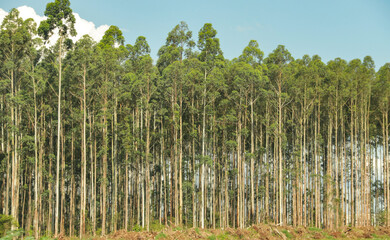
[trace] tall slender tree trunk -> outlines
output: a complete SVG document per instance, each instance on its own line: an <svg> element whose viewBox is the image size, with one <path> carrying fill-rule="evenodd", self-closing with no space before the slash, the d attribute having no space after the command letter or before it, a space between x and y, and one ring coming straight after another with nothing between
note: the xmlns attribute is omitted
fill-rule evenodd
<svg viewBox="0 0 390 240"><path fill-rule="evenodd" d="M237 158L238 174L237 178L238 180L237 184L238 188L237 199L237 224L239 228L243 228L243 205L243 187L244 183L242 181L243 170L242 165L243 167L241 156L241 144L242 146L241 139L242 125L241 120L242 116L241 115L241 98L240 98L237 127Z"/></svg>
<svg viewBox="0 0 390 240"><path fill-rule="evenodd" d="M196 202L197 204L196 197L196 184L195 186L196 180L196 173L195 160L196 162L195 153L195 138L193 135L192 140L192 149L191 147L192 153L192 190L193 188L192 195L192 205L193 223L193 227L196 228L197 226L197 219ZM194 112L194 89L192 92L191 104L192 108L191 112L192 130L195 131L195 127Z"/></svg>
<svg viewBox="0 0 390 240"><path fill-rule="evenodd" d="M183 175L182 177L183 171L182 167L183 157L183 109L182 110L183 106L182 107L183 102L182 95L183 95L182 90L182 86L180 86L180 100L179 98L180 104L180 109L179 114L180 112L179 127L180 134L179 147L179 167L178 171L179 175L179 224L181 225L183 222L183 214L182 216L183 208Z"/></svg>
<svg viewBox="0 0 390 240"><path fill-rule="evenodd" d="M201 221L201 227L203 230L205 223L205 174L205 165L204 160L203 161L202 159L201 174L201 182L200 180L201 186L201 204L200 202L201 208L201 217L200 215ZM203 160L205 157L205 138L206 118L206 72L205 70L204 78L205 84L203 94L203 112L202 131L202 156Z"/></svg>
<svg viewBox="0 0 390 240"><path fill-rule="evenodd" d="M146 186L145 191L146 189L146 203L144 207L145 207L146 215L146 228L148 232L150 230L149 226L150 222L150 187L149 164L150 144L150 121L149 110L150 90L149 83L149 79L148 77L147 90L146 108L145 115L146 140L145 163L145 174L146 180L145 182Z"/></svg>
<svg viewBox="0 0 390 240"><path fill-rule="evenodd" d="M91 194L91 210L90 212L92 224L92 234L95 235L96 233L96 203L97 199L96 194L96 173L97 175L96 166L96 158L94 158L93 143L95 140L95 138L92 138L93 127L93 123L92 119L93 119L92 113L90 113L89 116L89 123L90 127L89 131L90 131L89 135L90 151L90 170L91 174L90 174Z"/></svg>
<svg viewBox="0 0 390 240"><path fill-rule="evenodd" d="M350 180L351 178L350 185L350 215L351 225L354 226L355 226L354 212L354 197L355 199L354 192L354 163L355 165L354 156L355 156L354 151L354 114L353 107L354 109L353 100L352 98L351 103L351 109L350 128L351 150L351 175Z"/></svg>
<svg viewBox="0 0 390 240"><path fill-rule="evenodd" d="M270 184L269 180L271 172L270 166L270 162L269 155L270 157L269 140L269 130L270 132L269 125L270 121L269 116L269 104L267 100L266 105L266 124L265 129L266 127L265 146L265 162L266 166L265 181L265 218L266 224L270 219L270 209L269 204L270 200L269 191Z"/></svg>
<svg viewBox="0 0 390 240"><path fill-rule="evenodd" d="M58 57L59 65L59 71L58 102L58 109L57 134L57 156L56 160L57 160L56 181L56 197L55 216L55 236L58 236L59 230L59 205L60 201L59 197L60 197L59 187L60 165L60 153L61 127L61 93L62 67L62 37L60 37L59 44L59 53Z"/></svg>
<svg viewBox="0 0 390 240"><path fill-rule="evenodd" d="M118 216L118 173L117 146L117 105L118 105L116 93L114 92L113 100L114 102L113 110L114 110L113 116L112 127L112 179L113 177L112 183L113 187L112 196L113 205L112 214L112 224L111 226L114 233L117 229ZM114 88L116 88L116 85L114 81Z"/></svg>
<svg viewBox="0 0 390 240"><path fill-rule="evenodd" d="M102 126L102 132L103 153L102 158L102 168L103 173L102 180L102 200L101 204L102 208L102 227L101 225L102 230L101 235L104 236L106 235L106 209L107 199L106 201L107 195L107 147L108 149L107 143L108 139L107 132L107 122L106 118L107 104L107 96L104 96L104 100Z"/></svg>
<svg viewBox="0 0 390 240"><path fill-rule="evenodd" d="M252 223L254 222L255 212L255 201L254 178L255 174L254 157L254 152L255 148L254 139L254 109L253 104L254 106L253 91L253 87L252 85L252 90L250 102L251 110L251 158L250 162L251 174L250 179L251 177L251 219L250 223Z"/></svg>
<svg viewBox="0 0 390 240"><path fill-rule="evenodd" d="M124 226L125 224L124 228L127 232L128 231L129 217L129 203L128 205L129 199L129 171L128 166L129 164L128 153L126 149L125 158L125 196L125 207Z"/></svg>
<svg viewBox="0 0 390 240"><path fill-rule="evenodd" d="M74 221L73 223L75 212L75 208L76 188L75 183L74 164L74 134L72 131L71 138L71 171L72 175L71 180L71 184L70 209L69 232L69 236L72 237L73 236L74 226Z"/></svg>
<svg viewBox="0 0 390 240"><path fill-rule="evenodd" d="M282 74L281 71L279 75L278 92L278 151L279 171L279 221L280 225L284 225L283 216L285 209L283 209L283 173L282 164L283 160L282 149L283 142L282 141L282 101L281 97L282 92L281 88L282 82L281 84L282 78Z"/></svg>
<svg viewBox="0 0 390 240"><path fill-rule="evenodd" d="M60 191L61 195L60 218L60 233L61 235L65 235L65 209L65 193L66 195L65 188L65 174L66 176L65 169L65 150L64 152L66 142L65 137L65 130L63 125L61 128L62 133L61 134L61 187Z"/></svg>
<svg viewBox="0 0 390 240"><path fill-rule="evenodd" d="M83 106L82 104L83 110L82 108L83 116L83 122L82 129L83 133L82 138L82 163L81 172L82 170L81 177L81 195L80 216L80 240L85 234L85 225L86 197L86 184L87 186L86 179L86 163L87 161L86 156L87 152L86 141L86 67L87 66L83 65L83 102L82 100Z"/></svg>
<svg viewBox="0 0 390 240"><path fill-rule="evenodd" d="M11 149L12 163L12 177L11 182L12 180L11 189L11 216L19 223L19 193L18 195L19 189L19 170L18 139L19 133L14 129L19 129L18 122L18 108L12 104L11 111L12 133ZM14 71L12 68L11 73L11 84L12 98L16 98L18 94L17 91L17 87L16 80L14 75ZM15 230L16 228L13 224L10 230Z"/></svg>
<svg viewBox="0 0 390 240"><path fill-rule="evenodd" d="M39 182L40 175L39 174L39 169L40 165L38 165L38 139L37 120L38 122L37 115L37 106L36 91L37 93L35 79L33 76L33 83L34 103L34 155L35 159L34 186L34 235L35 239L38 239L39 235L39 230L38 211L39 207L38 202Z"/></svg>

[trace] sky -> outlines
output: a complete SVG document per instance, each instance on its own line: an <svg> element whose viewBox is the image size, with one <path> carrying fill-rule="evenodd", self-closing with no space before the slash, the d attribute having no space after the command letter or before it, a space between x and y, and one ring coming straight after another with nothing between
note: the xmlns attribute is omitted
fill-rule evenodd
<svg viewBox="0 0 390 240"><path fill-rule="evenodd" d="M295 59L300 58L305 54L312 55L318 54L324 62L340 57L348 61L357 58L363 59L367 54L375 60L376 69L390 61L390 1L386 0L271 0L243 0L239 1L221 0L199 0L195 1L177 0L71 0L71 7L76 14L76 27L82 34L89 33L98 41L110 25L116 25L122 30L126 43L133 44L138 36L145 36L152 50L151 55L156 60L158 50L165 42L168 32L181 21L185 21L193 33L193 39L197 41L199 31L205 23L211 23L216 30L225 58L232 59L239 56L250 40L257 40L266 57L271 52L279 45L285 45ZM26 6L33 8L37 15L37 19L44 16L46 4L55 0L0 0L0 18L11 9ZM31 9L24 7L26 11L31 13Z"/></svg>

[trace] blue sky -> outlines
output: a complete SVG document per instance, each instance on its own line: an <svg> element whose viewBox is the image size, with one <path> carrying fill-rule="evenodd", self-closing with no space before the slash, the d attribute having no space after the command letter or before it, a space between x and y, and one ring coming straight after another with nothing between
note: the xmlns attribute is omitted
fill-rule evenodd
<svg viewBox="0 0 390 240"><path fill-rule="evenodd" d="M134 1L126 0L71 0L71 8L84 19L94 22L96 26L105 25L116 25L122 30L127 43L133 43L138 36L142 35L146 37L152 50L152 57L156 59L158 50L165 42L166 36L171 29L182 20L188 23L195 41L199 30L204 24L210 22L218 32L222 49L226 58L231 59L240 55L243 49L251 39L257 40L261 48L267 55L280 44L285 45L295 58L300 58L305 54L321 56L324 62L340 57L349 61L355 58L363 59L367 55L373 56L377 69L385 63L390 61L390 0L328 0L324 1L302 0L297 1L285 0L246 0L241 1L205 0L191 1L181 0L167 0L163 1L153 0ZM32 7L39 15L43 15L46 5L50 0L0 0L0 7L8 12L11 8L26 5Z"/></svg>

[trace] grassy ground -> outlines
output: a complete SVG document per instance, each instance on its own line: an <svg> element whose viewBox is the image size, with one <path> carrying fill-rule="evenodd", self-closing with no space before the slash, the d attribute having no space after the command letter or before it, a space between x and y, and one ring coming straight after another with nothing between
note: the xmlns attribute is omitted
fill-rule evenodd
<svg viewBox="0 0 390 240"><path fill-rule="evenodd" d="M106 240L110 239L114 240L125 239L177 239L181 240L192 239L220 240L251 239L272 240L283 239L281 240L298 239L342 239L346 240L353 239L373 239L390 240L390 228L386 228L380 227L376 228L372 227L358 228L348 228L348 227L335 230L326 230L314 228L306 228L300 227L296 228L290 227L283 227L271 225L255 225L245 229L206 229L190 228L186 229L178 228L166 228L156 231L147 232L143 231L135 232L118 231L106 237L95 238L97 237L85 238L87 239ZM66 240L70 238L62 238Z"/></svg>
<svg viewBox="0 0 390 240"><path fill-rule="evenodd" d="M182 240L192 239L219 240L232 240L243 239L248 240L252 239L269 240L312 239L341 239L345 240L356 239L390 240L390 228L378 227L351 228L347 227L333 230L327 230L310 227L306 228L300 227L294 228L290 226L284 227L262 224L264 225L257 225L244 229L235 229L231 228L225 229L207 229L171 227L167 228L160 225L158 228L153 228L154 230L149 232L143 231L139 228L134 231L129 231L121 230L104 237L92 237L85 236L82 240L107 240L132 239L137 240L148 239L171 240L175 239ZM4 240L21 239L24 234L24 230L17 230L9 232L2 238L0 234L0 240ZM77 240L80 238L74 237L59 236L58 240ZM47 237L42 237L41 240L54 240L53 238ZM33 237L29 236L22 238L25 240L33 240Z"/></svg>

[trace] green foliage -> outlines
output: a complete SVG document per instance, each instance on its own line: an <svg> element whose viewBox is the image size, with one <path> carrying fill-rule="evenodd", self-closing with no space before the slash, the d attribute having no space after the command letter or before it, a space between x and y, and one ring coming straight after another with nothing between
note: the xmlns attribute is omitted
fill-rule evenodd
<svg viewBox="0 0 390 240"><path fill-rule="evenodd" d="M239 58L239 60L247 63L253 66L258 66L261 64L264 54L260 49L259 46L258 42L255 40L250 40L250 41L247 47L245 47L242 54Z"/></svg>
<svg viewBox="0 0 390 240"><path fill-rule="evenodd" d="M308 230L311 231L319 232L322 231L320 228L313 227L309 227Z"/></svg>
<svg viewBox="0 0 390 240"><path fill-rule="evenodd" d="M207 239L210 240L217 240L217 238L214 234L210 236L209 235Z"/></svg>
<svg viewBox="0 0 390 240"><path fill-rule="evenodd" d="M54 238L46 236L43 236L38 239L42 240L54 240Z"/></svg>
<svg viewBox="0 0 390 240"><path fill-rule="evenodd" d="M221 49L220 48L219 38L216 38L217 31L213 28L211 23L206 23L200 30L198 36L199 36L198 43L198 47L201 52L199 56L199 59L203 62L209 63L207 64L210 65L214 65L216 60L222 60L223 56L221 55L223 54Z"/></svg>
<svg viewBox="0 0 390 240"><path fill-rule="evenodd" d="M132 231L139 232L143 230L141 226L137 224L133 226Z"/></svg>
<svg viewBox="0 0 390 240"><path fill-rule="evenodd" d="M160 239L164 239L168 237L162 232L161 232L157 235L156 235L155 239L157 240Z"/></svg>
<svg viewBox="0 0 390 240"><path fill-rule="evenodd" d="M67 49L58 56L61 41L47 49L31 38L37 33L33 20L23 20L16 9L12 9L3 21L0 34L0 125L4 151L0 153L0 171L3 188L12 189L15 182L7 183L8 171L14 169L15 155L20 161L16 173L19 186L17 197L23 198L23 224L29 224L35 204L28 206L32 197L39 196L39 220L45 232L53 221L56 203L54 179L64 180L64 192L58 194L65 197L64 213L65 232L69 231L69 211L75 210L72 228L79 231L83 168L79 157L87 154L86 176L89 211L96 202L97 213L96 234L101 235L103 205L107 210L106 229L113 229L113 220L121 229L125 216L130 216L129 226L140 221L152 231L161 231L166 226L159 223L159 215L169 215L167 223L175 222L177 232L192 225L193 215L200 221L200 205L205 207L206 228L222 224L227 213L230 226L239 222L238 213L244 213L246 225L258 221L251 214L252 202L259 219L274 223L277 210L286 215L289 223L293 217L293 210L305 194L310 202L301 209L306 217L320 213L329 216L345 213L340 206L351 207L350 195L351 177L357 182L355 198L363 197L367 186L358 181L365 175L362 171L371 169L369 183L371 202L380 205L372 209L372 223L386 226L388 213L384 208L386 184L374 170L382 171L370 156L385 154L382 149L385 142L390 102L390 64L385 64L375 73L375 65L371 57L349 61L337 58L325 64L319 56L305 56L295 60L284 46L280 45L266 57L255 40L251 40L238 57L232 60L224 59L217 33L210 22L200 28L196 47L192 33L185 22L181 22L170 31L156 61L150 56L151 50L145 36L138 36L133 44L126 44L122 31L116 26L110 26L98 44L87 34L75 43L66 37L74 34L74 19L69 0L56 0L46 6L47 20L41 22L38 33L46 41L57 28ZM53 129L58 126L57 117L58 58L63 57L64 86L61 112L64 143L64 170L56 171L55 141L61 139ZM34 120L38 120L38 161L36 168L35 155ZM1 234L5 234L10 227L8 216L0 216ZM319 208L311 205L313 199L329 200L330 195L333 204L321 203ZM141 211L149 204L150 221L146 223ZM92 220L86 219L86 232L93 232ZM84 112L86 116L86 139L82 139ZM8 238L20 237L22 231L8 232ZM344 196L340 196L341 176L344 182ZM229 237L227 233L209 238L224 239ZM250 165L247 160L254 160L254 176ZM132 231L146 230L136 224ZM281 210L276 201L285 201ZM328 184L332 186L331 193L326 192ZM165 234L161 232L157 238L166 238ZM309 228L313 232L323 231L316 228ZM350 172L354 160L355 172ZM285 235L290 238L289 231L283 230ZM87 143L86 152L80 147ZM107 192L103 203L103 189ZM180 210L184 218L176 216ZM33 116L36 103L37 117ZM130 203L125 214L125 203ZM372 155L367 155L364 150L371 151ZM295 194L302 194L301 198L295 198ZM368 162L359 156L367 156ZM86 100L84 97L84 76Z"/></svg>
<svg viewBox="0 0 390 240"><path fill-rule="evenodd" d="M16 229L18 230L13 230L7 231L6 235L4 235L4 236L0 238L0 240L10 240L18 238L22 236L24 232L23 229ZM29 239L31 239L30 237Z"/></svg>
<svg viewBox="0 0 390 240"><path fill-rule="evenodd" d="M231 239L231 238L227 232L222 232L224 233L218 234L216 239L221 240L226 240Z"/></svg>
<svg viewBox="0 0 390 240"><path fill-rule="evenodd" d="M177 226L172 229L175 231L179 231L183 230L182 227L178 226Z"/></svg>
<svg viewBox="0 0 390 240"><path fill-rule="evenodd" d="M285 236L289 239L292 239L294 236L287 230L281 230Z"/></svg>
<svg viewBox="0 0 390 240"><path fill-rule="evenodd" d="M151 222L150 227L150 231L157 231L155 232L162 231L165 227L165 225L164 224L160 224L160 222L156 220L155 220Z"/></svg>
<svg viewBox="0 0 390 240"><path fill-rule="evenodd" d="M11 229L11 226L16 224L17 223L13 220L12 216L0 214L0 236L4 236L4 235L7 231Z"/></svg>
<svg viewBox="0 0 390 240"><path fill-rule="evenodd" d="M44 13L49 19L41 21L40 25L38 29L38 34L46 40L53 34L54 29L58 28L60 36L64 37L65 36L70 33L71 37L76 35L76 31L74 27L75 22L75 18L70 7L70 0L56 0L47 4L46 9Z"/></svg>
<svg viewBox="0 0 390 240"><path fill-rule="evenodd" d="M380 211L380 212L376 214L376 221L379 226L385 226L387 221L387 211L385 210L384 210Z"/></svg>
<svg viewBox="0 0 390 240"><path fill-rule="evenodd" d="M117 44L123 45L124 43L124 36L123 38L122 31L116 26L110 26L108 30L107 29L103 37L100 42L100 46L105 47L103 46L107 46L114 47L116 43Z"/></svg>

